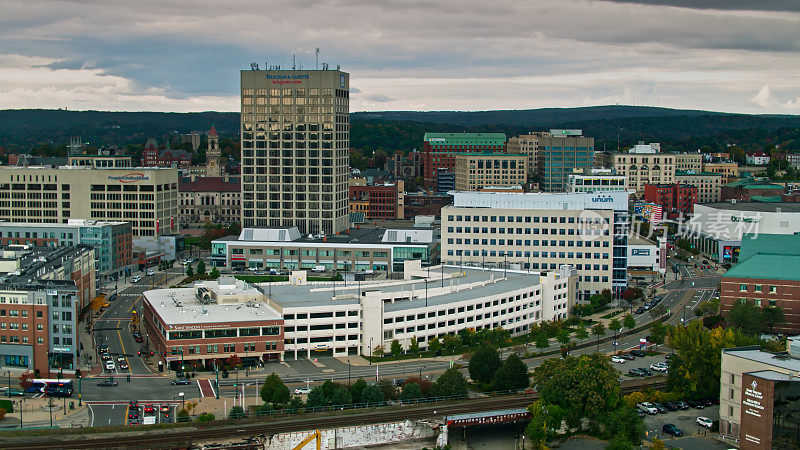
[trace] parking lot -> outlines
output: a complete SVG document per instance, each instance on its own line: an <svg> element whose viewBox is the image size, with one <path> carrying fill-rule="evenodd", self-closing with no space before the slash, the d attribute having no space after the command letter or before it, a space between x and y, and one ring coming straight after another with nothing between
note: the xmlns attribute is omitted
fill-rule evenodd
<svg viewBox="0 0 800 450"><path fill-rule="evenodd" d="M656 363L662 363L666 362L666 352L653 352L660 354L642 357L637 357L633 360L627 360L623 363L617 362L612 362L612 365L620 371L620 378L624 380L640 378L650 378L648 377L634 377L629 375L629 370L633 368L645 368L650 369L650 366ZM662 373L651 370L653 372L652 376L665 375ZM617 353L627 353L627 351L621 351Z"/></svg>
<svg viewBox="0 0 800 450"><path fill-rule="evenodd" d="M697 417L705 417L715 421L719 421L719 405L713 405L700 409L692 408L653 415L645 415L644 420L648 439L654 435L671 445L683 448L728 448L724 444L718 443L722 446L715 446L718 442L711 437L712 434L709 429L702 427L696 423ZM663 425L669 423L676 425L685 435L679 439L669 435L663 435L662 430ZM696 442L698 446L691 445Z"/></svg>

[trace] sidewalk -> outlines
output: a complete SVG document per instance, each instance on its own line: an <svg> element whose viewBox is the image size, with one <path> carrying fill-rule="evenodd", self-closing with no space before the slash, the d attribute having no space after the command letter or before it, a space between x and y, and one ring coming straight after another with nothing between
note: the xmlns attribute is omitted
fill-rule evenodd
<svg viewBox="0 0 800 450"><path fill-rule="evenodd" d="M21 415L23 428L36 427L49 427L51 415L48 406L48 398L28 398L23 400L14 400L14 412L6 414L5 418L0 423L0 429L13 428L19 428ZM90 412L85 404L78 406L78 400L73 398L53 399L53 405L52 418L54 426L65 427L90 426ZM69 409L72 402L75 409ZM66 414L64 408L66 404Z"/></svg>

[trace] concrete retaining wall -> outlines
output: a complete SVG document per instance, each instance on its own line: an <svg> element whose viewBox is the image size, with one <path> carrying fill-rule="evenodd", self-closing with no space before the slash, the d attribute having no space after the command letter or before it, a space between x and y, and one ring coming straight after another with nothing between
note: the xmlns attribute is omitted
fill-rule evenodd
<svg viewBox="0 0 800 450"><path fill-rule="evenodd" d="M407 421L366 425L362 426L320 430L322 436L321 449L345 448L381 444L386 444L424 439L428 439L439 436L440 429L434 429L429 423ZM310 434L314 431L283 433L275 435L265 444L265 449L274 450L291 450ZM308 448L315 448L313 442L308 444Z"/></svg>

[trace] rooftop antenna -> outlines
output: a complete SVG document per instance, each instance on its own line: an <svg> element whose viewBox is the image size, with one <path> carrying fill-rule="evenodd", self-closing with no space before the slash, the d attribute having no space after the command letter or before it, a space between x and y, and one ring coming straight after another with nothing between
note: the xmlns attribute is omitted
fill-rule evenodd
<svg viewBox="0 0 800 450"><path fill-rule="evenodd" d="M315 70L318 70L319 57L319 53L320 51L319 47L316 47L315 52Z"/></svg>
<svg viewBox="0 0 800 450"><path fill-rule="evenodd" d="M340 65L337 64L336 69L338 72L340 69Z"/></svg>

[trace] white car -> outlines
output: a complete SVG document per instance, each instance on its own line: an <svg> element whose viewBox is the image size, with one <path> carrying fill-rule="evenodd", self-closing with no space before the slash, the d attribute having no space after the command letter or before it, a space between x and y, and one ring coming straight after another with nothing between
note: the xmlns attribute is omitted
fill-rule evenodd
<svg viewBox="0 0 800 450"><path fill-rule="evenodd" d="M619 363L621 364L626 362L626 360L625 359L618 356L612 356L611 359L612 362Z"/></svg>
<svg viewBox="0 0 800 450"><path fill-rule="evenodd" d="M655 363L650 365L650 369L654 371L665 373L667 373L668 369L668 365L665 363L658 362L660 363Z"/></svg>
<svg viewBox="0 0 800 450"><path fill-rule="evenodd" d="M643 402L639 404L638 403L637 407L642 410L646 411L649 415L654 415L658 414L658 409L651 403L647 402Z"/></svg>
<svg viewBox="0 0 800 450"><path fill-rule="evenodd" d="M710 418L704 417L698 417L696 421L697 424L704 427L711 429L713 424L712 420Z"/></svg>
<svg viewBox="0 0 800 450"><path fill-rule="evenodd" d="M114 364L113 360L108 360L107 362L106 360L105 366L106 370L111 371L115 370L115 362Z"/></svg>
<svg viewBox="0 0 800 450"><path fill-rule="evenodd" d="M146 273L148 276L152 276L155 275L156 272L155 269L147 269Z"/></svg>
<svg viewBox="0 0 800 450"><path fill-rule="evenodd" d="M296 388L293 392L297 395L307 395L312 390L309 388Z"/></svg>
<svg viewBox="0 0 800 450"><path fill-rule="evenodd" d="M132 276L131 282L133 283L137 283L141 281L141 276L137 275L133 277Z"/></svg>
<svg viewBox="0 0 800 450"><path fill-rule="evenodd" d="M184 266L186 266L190 264L192 262L188 259L183 259L185 260L182 260L181 264Z"/></svg>
<svg viewBox="0 0 800 450"><path fill-rule="evenodd" d="M260 270L260 269L261 268L253 266L255 267L250 267L249 266L248 271L252 271L254 272Z"/></svg>

